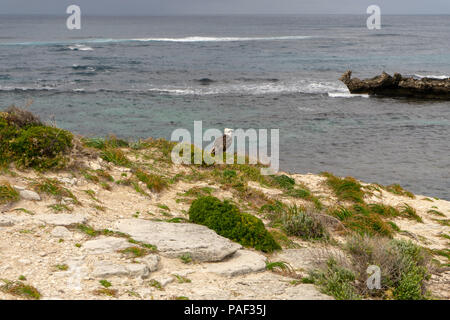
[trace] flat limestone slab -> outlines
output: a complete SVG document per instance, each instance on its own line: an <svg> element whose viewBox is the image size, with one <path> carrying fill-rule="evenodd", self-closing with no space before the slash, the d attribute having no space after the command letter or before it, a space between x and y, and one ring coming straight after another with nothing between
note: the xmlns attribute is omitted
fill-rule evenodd
<svg viewBox="0 0 450 320"><path fill-rule="evenodd" d="M286 249L282 251L276 253L271 259L273 261L281 261L289 263L294 269L302 271L306 271L315 269L318 265L327 261L329 256L333 256L337 257L341 259L345 259L345 254L341 250L335 249L332 250L323 248L301 248L297 249Z"/></svg>
<svg viewBox="0 0 450 320"><path fill-rule="evenodd" d="M84 215L68 214L40 214L42 215L37 215L33 216L33 219L47 224L61 226L68 226L77 224L81 224L86 223L87 219Z"/></svg>
<svg viewBox="0 0 450 320"><path fill-rule="evenodd" d="M105 278L121 276L127 276L129 273L125 266L107 261L100 261L95 264L94 269L90 276L92 276L96 278Z"/></svg>
<svg viewBox="0 0 450 320"><path fill-rule="evenodd" d="M320 292L319 289L312 284L302 284L296 286L288 287L283 295L280 296L280 299L299 300L334 300L334 298Z"/></svg>
<svg viewBox="0 0 450 320"><path fill-rule="evenodd" d="M266 257L262 255L252 251L246 250L238 250L235 254L225 261L222 262L212 263L208 265L205 271L218 274L222 276L232 277L235 276L264 271L266 267Z"/></svg>
<svg viewBox="0 0 450 320"><path fill-rule="evenodd" d="M132 246L133 245L123 238L110 237L107 237L88 241L83 244L83 250L88 254L99 254L112 253Z"/></svg>
<svg viewBox="0 0 450 320"><path fill-rule="evenodd" d="M234 253L242 247L241 245L233 242L217 234L213 231L204 226L188 223L175 223L159 222L140 219L122 219L115 222L115 230L128 234L135 240L150 244L157 246L158 251L164 256L172 258L177 258L184 254L189 254L193 260L204 262L220 261Z"/></svg>

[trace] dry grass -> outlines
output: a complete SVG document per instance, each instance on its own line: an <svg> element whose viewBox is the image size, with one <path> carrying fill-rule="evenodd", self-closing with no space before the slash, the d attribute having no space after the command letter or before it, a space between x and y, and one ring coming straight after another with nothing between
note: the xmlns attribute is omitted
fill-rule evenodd
<svg viewBox="0 0 450 320"><path fill-rule="evenodd" d="M159 193L160 192L164 190L167 186L167 181L161 176L156 174L150 173L148 173L141 169L137 169L134 173L138 179L142 182L146 184L147 187L150 191Z"/></svg>
<svg viewBox="0 0 450 320"><path fill-rule="evenodd" d="M398 184L394 184L384 187L386 190L394 194L408 197L414 199L415 197L416 196L412 193L408 191L403 188Z"/></svg>
<svg viewBox="0 0 450 320"><path fill-rule="evenodd" d="M5 284L1 286L0 285L0 290L4 292L9 294L27 299L31 299L38 300L42 297L39 291L35 288L33 286L27 285L20 281L14 281L2 280Z"/></svg>
<svg viewBox="0 0 450 320"><path fill-rule="evenodd" d="M9 182L4 181L0 183L0 204L15 202L19 200L19 193L11 186Z"/></svg>
<svg viewBox="0 0 450 320"><path fill-rule="evenodd" d="M363 199L365 194L362 189L362 185L355 179L351 177L341 178L337 177L330 173L325 172L321 174L327 178L326 183L332 190L337 198L341 201L348 201L361 204L365 202Z"/></svg>

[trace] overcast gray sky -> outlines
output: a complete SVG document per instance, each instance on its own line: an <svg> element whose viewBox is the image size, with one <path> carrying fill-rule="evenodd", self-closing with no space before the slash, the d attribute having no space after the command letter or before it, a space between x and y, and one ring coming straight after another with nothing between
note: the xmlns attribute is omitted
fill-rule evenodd
<svg viewBox="0 0 450 320"><path fill-rule="evenodd" d="M199 14L276 14L280 13L299 14L322 13L341 13L364 14L367 7L372 4L378 4L384 14L450 14L450 0L0 0L0 14L65 14L65 10L69 4L76 4L81 7L83 14L92 15L144 15Z"/></svg>

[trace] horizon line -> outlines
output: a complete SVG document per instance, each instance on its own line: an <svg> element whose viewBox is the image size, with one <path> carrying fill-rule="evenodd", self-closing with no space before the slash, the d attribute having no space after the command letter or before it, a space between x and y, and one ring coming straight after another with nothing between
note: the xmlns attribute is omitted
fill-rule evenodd
<svg viewBox="0 0 450 320"><path fill-rule="evenodd" d="M307 16L330 15L340 16L344 15L361 16L366 16L366 13L198 13L191 13L183 14L185 13L159 14L109 14L87 13L82 13L86 17L180 17L213 16ZM41 13L0 13L0 16L37 16L60 17L67 17L69 14ZM383 13L384 16L445 16L450 15L450 12L446 13Z"/></svg>

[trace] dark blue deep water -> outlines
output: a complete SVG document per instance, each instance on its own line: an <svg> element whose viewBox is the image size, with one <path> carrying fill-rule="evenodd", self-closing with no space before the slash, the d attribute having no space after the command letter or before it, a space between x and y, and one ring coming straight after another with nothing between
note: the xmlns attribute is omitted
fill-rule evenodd
<svg viewBox="0 0 450 320"><path fill-rule="evenodd" d="M366 16L322 16L104 17L83 17L81 31L66 30L65 17L40 17L0 16L0 107L12 104L23 105L30 99L34 100L31 109L45 119L55 119L58 126L89 136L103 136L109 133L128 138L169 137L175 128L192 129L194 120L203 120L203 128L280 128L280 160L282 169L300 173L327 171L340 175L351 175L366 181L384 184L398 183L416 193L450 199L450 102L437 102L352 96L338 79L343 72L351 68L357 77L370 77L383 71L422 76L432 75L442 77L450 75L450 16L382 16L382 30L371 31L366 28ZM197 81L206 78L212 81Z"/></svg>

